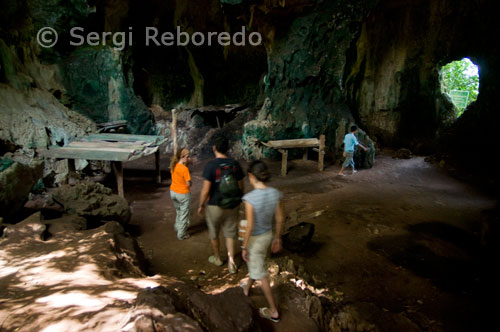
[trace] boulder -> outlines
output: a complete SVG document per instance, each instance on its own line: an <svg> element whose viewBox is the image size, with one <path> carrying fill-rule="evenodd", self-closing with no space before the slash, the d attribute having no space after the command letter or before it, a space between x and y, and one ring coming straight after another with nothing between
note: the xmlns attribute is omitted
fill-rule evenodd
<svg viewBox="0 0 500 332"><path fill-rule="evenodd" d="M45 235L46 227L43 223L41 213L37 212L24 220L16 224L6 226L3 232L3 237L15 241L19 241L26 238L37 240L43 240Z"/></svg>
<svg viewBox="0 0 500 332"><path fill-rule="evenodd" d="M165 288L160 286L155 288L147 288L139 292L134 305L129 314L130 319L121 331L140 331L145 332L168 331L179 332L186 331L199 332L203 331L197 322L193 319L185 314L178 312L175 307L172 298L165 292Z"/></svg>
<svg viewBox="0 0 500 332"><path fill-rule="evenodd" d="M374 332L378 330L373 323L367 322L354 306L351 305L347 305L339 311L334 314L330 321L329 326L329 330L335 332L349 331L370 332Z"/></svg>
<svg viewBox="0 0 500 332"><path fill-rule="evenodd" d="M313 223L302 222L292 227L283 236L283 246L287 249L291 251L297 252L301 252L305 250L309 244L311 240L314 233L315 227Z"/></svg>
<svg viewBox="0 0 500 332"><path fill-rule="evenodd" d="M221 293L213 295L203 293L199 289L180 284L175 287L166 288L165 291L173 298L178 310L191 313L207 331L230 332L258 331L259 329L254 316L254 306L250 298L245 296L240 287L230 288Z"/></svg>
<svg viewBox="0 0 500 332"><path fill-rule="evenodd" d="M142 251L137 242L130 234L125 231L121 224L115 221L111 221L102 226L106 232L113 235L113 242L111 245L114 250L120 253L117 257L116 265L119 276L123 277L127 275L139 275L144 273L147 269L147 262Z"/></svg>
<svg viewBox="0 0 500 332"><path fill-rule="evenodd" d="M111 189L108 188L99 183L88 181L83 181L72 185L63 185L52 193L53 200L60 204L64 207L66 213L71 214L76 214L85 218L95 220L112 221L114 220L124 224L128 223L131 215L130 207L125 199L112 193Z"/></svg>
<svg viewBox="0 0 500 332"><path fill-rule="evenodd" d="M253 331L255 326L253 318L253 305L249 298L244 296L241 289L239 288L230 288L222 293L214 295L210 295L200 292L193 293L190 299L191 305L191 309L195 316L200 317L205 327L210 331L230 332L233 331Z"/></svg>
<svg viewBox="0 0 500 332"><path fill-rule="evenodd" d="M54 235L59 233L64 235L65 233L70 232L85 230L87 229L87 220L81 216L75 215L67 215L69 216L64 216L60 218L48 220L45 221L45 225L47 226L47 230L50 234Z"/></svg>
<svg viewBox="0 0 500 332"><path fill-rule="evenodd" d="M412 155L412 153L409 149L403 148L402 148L398 150L393 154L393 158L396 159L411 159Z"/></svg>
<svg viewBox="0 0 500 332"><path fill-rule="evenodd" d="M0 172L0 215L5 219L11 217L23 207L24 203L28 198L29 193L33 187L42 176L43 170L43 162L34 162L30 165L25 165L14 161L11 165Z"/></svg>
<svg viewBox="0 0 500 332"><path fill-rule="evenodd" d="M46 192L42 192L41 194L29 195L29 199L24 205L25 209L33 211L33 213L40 211L42 211L44 216L47 218L47 215L60 217L64 212L64 208L61 205L54 202L51 195ZM48 218L49 219L56 218L54 217Z"/></svg>

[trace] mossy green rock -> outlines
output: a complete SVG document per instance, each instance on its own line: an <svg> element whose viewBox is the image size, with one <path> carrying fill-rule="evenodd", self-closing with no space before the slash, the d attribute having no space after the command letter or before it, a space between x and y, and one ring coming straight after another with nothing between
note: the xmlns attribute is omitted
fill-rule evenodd
<svg viewBox="0 0 500 332"><path fill-rule="evenodd" d="M79 47L63 62L64 74L66 81L67 92L74 105L73 108L98 123L119 120L128 120L128 130L134 134L154 134L154 119L152 113L142 101L134 93L129 81L125 78L122 66L121 53L113 48L109 47Z"/></svg>

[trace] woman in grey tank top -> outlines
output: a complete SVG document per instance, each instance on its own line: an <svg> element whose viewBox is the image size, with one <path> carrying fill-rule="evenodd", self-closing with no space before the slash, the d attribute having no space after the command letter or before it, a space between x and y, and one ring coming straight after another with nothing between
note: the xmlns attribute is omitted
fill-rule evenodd
<svg viewBox="0 0 500 332"><path fill-rule="evenodd" d="M254 189L241 198L245 204L245 211L247 223L247 227L243 241L242 250L242 258L247 262L250 278L241 284L245 294L248 295L254 280L260 280L262 290L269 304L269 308L265 307L259 309L259 315L274 322L279 322L279 313L270 286L265 260L269 248L272 243L272 252L278 252L281 248L281 231L283 223L283 210L281 204L282 193L275 188L267 186L266 183L270 178L270 173L265 163L261 161L253 161L249 167L248 174L249 180ZM273 216L276 221L276 229L274 237L272 232Z"/></svg>

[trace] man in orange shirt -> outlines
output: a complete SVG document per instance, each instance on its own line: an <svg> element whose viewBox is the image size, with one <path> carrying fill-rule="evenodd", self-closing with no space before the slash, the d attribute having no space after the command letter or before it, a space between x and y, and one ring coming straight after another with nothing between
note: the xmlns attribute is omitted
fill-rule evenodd
<svg viewBox="0 0 500 332"><path fill-rule="evenodd" d="M172 160L170 165L172 182L170 188L170 193L176 212L176 220L174 226L177 233L177 238L180 240L188 239L190 237L187 231L189 224L191 196L190 189L192 183L189 170L187 166L190 162L190 151L182 148Z"/></svg>

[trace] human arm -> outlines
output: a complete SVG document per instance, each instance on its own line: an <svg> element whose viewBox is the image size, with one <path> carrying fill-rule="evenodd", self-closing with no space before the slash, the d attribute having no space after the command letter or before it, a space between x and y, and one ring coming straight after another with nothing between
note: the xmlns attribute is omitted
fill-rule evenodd
<svg viewBox="0 0 500 332"><path fill-rule="evenodd" d="M367 148L363 145L360 143L359 142L356 136L354 134L353 136L354 142L356 146L360 146L364 151L367 151Z"/></svg>
<svg viewBox="0 0 500 332"><path fill-rule="evenodd" d="M186 171L184 176L186 183L186 184L188 188L191 188L192 184L190 173L188 168L186 166Z"/></svg>
<svg viewBox="0 0 500 332"><path fill-rule="evenodd" d="M205 204L208 200L209 199L209 195L211 184L211 182L207 180L204 180L200 196L200 200L198 210L198 214L199 216L203 216L204 212Z"/></svg>
<svg viewBox="0 0 500 332"><path fill-rule="evenodd" d="M283 208L281 202L282 201L279 201L276 207L275 212L276 225L275 234L272 244L272 252L275 253L281 250L281 234L283 225L284 217Z"/></svg>
<svg viewBox="0 0 500 332"><path fill-rule="evenodd" d="M245 215L247 222L247 224L245 233L242 246L242 256L243 260L247 262L249 261L247 249L248 242L253 228L254 218L254 208L249 202L245 201Z"/></svg>
<svg viewBox="0 0 500 332"><path fill-rule="evenodd" d="M359 146L365 151L369 150L364 146L365 145L360 144L357 145Z"/></svg>

